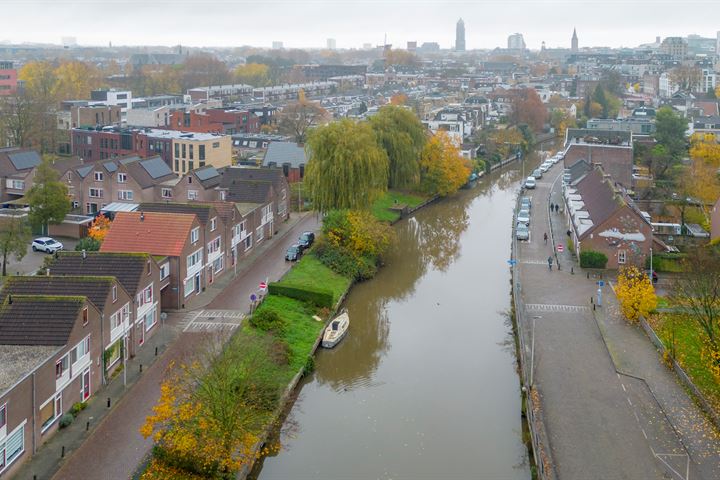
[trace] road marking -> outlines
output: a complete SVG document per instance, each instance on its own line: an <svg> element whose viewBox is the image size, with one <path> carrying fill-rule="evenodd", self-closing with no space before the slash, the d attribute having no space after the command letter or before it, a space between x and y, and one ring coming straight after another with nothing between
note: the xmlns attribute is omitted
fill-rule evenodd
<svg viewBox="0 0 720 480"><path fill-rule="evenodd" d="M688 454L675 454L671 453L661 454L653 452L656 458L660 461L669 469L681 480L689 480L689 468L690 458ZM686 475L684 476L675 470L664 458L668 458L671 457L686 457Z"/></svg>
<svg viewBox="0 0 720 480"><path fill-rule="evenodd" d="M182 332L203 332L229 330L233 330L240 326L245 315L241 311L235 310L200 310L185 326Z"/></svg>
<svg viewBox="0 0 720 480"><path fill-rule="evenodd" d="M624 392L627 392L625 385L621 383L621 386Z"/></svg>
<svg viewBox="0 0 720 480"><path fill-rule="evenodd" d="M547 261L537 260L524 260L519 263L523 264L542 265L547 265Z"/></svg>
<svg viewBox="0 0 720 480"><path fill-rule="evenodd" d="M526 304L526 310L530 311L553 312L569 312L576 313L585 312L589 311L589 307L585 306L575 305L547 304Z"/></svg>

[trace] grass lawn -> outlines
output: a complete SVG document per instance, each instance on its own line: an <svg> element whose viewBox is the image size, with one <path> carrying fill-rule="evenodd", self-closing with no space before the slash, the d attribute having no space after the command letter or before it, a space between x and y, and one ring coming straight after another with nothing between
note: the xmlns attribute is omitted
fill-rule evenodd
<svg viewBox="0 0 720 480"><path fill-rule="evenodd" d="M383 221L392 222L400 219L400 213L389 210L389 208L396 204L404 204L411 208L418 206L428 198L422 195L405 193L391 190L387 192L374 203L372 207L372 213L378 220Z"/></svg>
<svg viewBox="0 0 720 480"><path fill-rule="evenodd" d="M658 309L663 308L670 308L671 305L669 301L666 297L658 296L657 297L657 307Z"/></svg>
<svg viewBox="0 0 720 480"><path fill-rule="evenodd" d="M287 330L282 337L287 343L290 349L290 364L287 371L288 375L287 382L300 370L305 366L312 347L317 337L324 326L324 322L318 322L311 317L317 313L315 309L302 301L278 295L268 295L258 310L271 309L278 313L288 324ZM251 327L248 321L245 328L251 331L255 331L259 334L264 334Z"/></svg>
<svg viewBox="0 0 720 480"><path fill-rule="evenodd" d="M702 346L705 334L697 323L686 315L680 314L661 314L653 316L650 323L667 348L672 344L673 332L675 340L677 360L695 384L703 393L709 401L716 409L720 408L720 384L707 367L707 361L702 359Z"/></svg>
<svg viewBox="0 0 720 480"><path fill-rule="evenodd" d="M350 285L350 279L336 273L322 263L311 253L309 253L301 258L280 281L280 284L286 283L294 285L326 289L332 291L335 303L343 295Z"/></svg>

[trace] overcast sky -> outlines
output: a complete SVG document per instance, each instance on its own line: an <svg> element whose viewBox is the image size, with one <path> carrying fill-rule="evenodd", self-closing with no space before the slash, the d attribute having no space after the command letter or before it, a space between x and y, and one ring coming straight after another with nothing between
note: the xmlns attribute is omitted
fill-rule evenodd
<svg viewBox="0 0 720 480"><path fill-rule="evenodd" d="M542 41L549 47L569 47L573 27L577 28L580 46L633 46L654 41L656 36L683 36L694 33L714 38L720 28L720 0L432 0L148 0L0 0L0 41L59 43L62 36L75 36L79 45L126 45L253 46L270 47L273 41L282 41L286 47L325 47L327 37L336 39L338 48L360 48L364 43L381 44L386 33L389 43L405 48L406 41L437 42L444 48L452 47L455 39L455 23L460 16L465 20L467 49L507 46L507 36L515 31L523 34L528 48L539 49Z"/></svg>

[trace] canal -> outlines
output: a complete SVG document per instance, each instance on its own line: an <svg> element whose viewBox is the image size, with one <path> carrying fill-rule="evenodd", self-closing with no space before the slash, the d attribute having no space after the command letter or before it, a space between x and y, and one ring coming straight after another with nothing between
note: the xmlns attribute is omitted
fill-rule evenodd
<svg viewBox="0 0 720 480"><path fill-rule="evenodd" d="M375 279L354 286L346 302L351 319L350 333L336 349L318 351L315 372L302 383L299 396L279 434L283 447L278 453L259 462L251 477L262 480L289 479L481 479L530 479L526 448L522 442L521 403L511 327L507 316L510 306L510 275L508 266L514 201L521 178L520 165L514 164L481 180L475 188L429 206L395 226L399 240Z"/></svg>

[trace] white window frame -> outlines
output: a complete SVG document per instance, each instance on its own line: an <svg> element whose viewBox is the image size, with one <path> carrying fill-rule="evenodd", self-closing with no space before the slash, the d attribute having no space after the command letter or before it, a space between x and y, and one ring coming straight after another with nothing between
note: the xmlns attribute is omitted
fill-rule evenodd
<svg viewBox="0 0 720 480"><path fill-rule="evenodd" d="M133 201L134 197L134 194L132 190L118 190L118 200L125 201Z"/></svg>
<svg viewBox="0 0 720 480"><path fill-rule="evenodd" d="M117 285L113 285L112 288L112 302L114 303L116 302L118 297L117 294Z"/></svg>
<svg viewBox="0 0 720 480"><path fill-rule="evenodd" d="M40 407L38 411L39 412L51 402L53 403L54 415L51 419L48 419L47 423L43 425L43 424L40 425L41 429L41 434L45 433L60 417L62 414L62 393L57 393L44 402ZM60 404L60 410L57 409L58 399Z"/></svg>
<svg viewBox="0 0 720 480"><path fill-rule="evenodd" d="M194 244L198 242L199 238L200 228L198 227L196 227L191 230L191 244Z"/></svg>
<svg viewBox="0 0 720 480"><path fill-rule="evenodd" d="M196 190L188 190L187 192L187 196L188 200L197 200L198 196L198 191Z"/></svg>
<svg viewBox="0 0 720 480"><path fill-rule="evenodd" d="M104 181L104 175L102 171L94 171L94 180L99 182L100 181Z"/></svg>
<svg viewBox="0 0 720 480"><path fill-rule="evenodd" d="M88 194L90 198L104 198L104 190L103 188L99 188L91 187L89 190Z"/></svg>
<svg viewBox="0 0 720 480"><path fill-rule="evenodd" d="M194 275L185 280L183 287L184 289L184 297L188 297L189 296L193 293L195 292L195 279ZM188 290L188 286L190 286L191 290Z"/></svg>
<svg viewBox="0 0 720 480"><path fill-rule="evenodd" d="M24 428L28 420L23 420L12 432L3 439L0 449L0 453L2 460L0 463L0 475L18 458L25 452L25 445ZM20 449L15 452L15 454L12 458L8 458L7 453L7 446L14 437L19 434L20 441Z"/></svg>
<svg viewBox="0 0 720 480"><path fill-rule="evenodd" d="M155 310L156 309L152 309L146 313L143 319L143 323L145 330L145 332L147 332L154 327L157 323L157 316ZM148 319L152 317L152 323L148 324Z"/></svg>
<svg viewBox="0 0 720 480"><path fill-rule="evenodd" d="M160 266L160 279L161 281L169 277L170 273L170 267L169 262L167 262Z"/></svg>
<svg viewBox="0 0 720 480"><path fill-rule="evenodd" d="M217 217L214 217L210 219L211 232L216 230L217 228Z"/></svg>
<svg viewBox="0 0 720 480"><path fill-rule="evenodd" d="M625 250L618 250L618 257L617 255L618 260L618 264L621 265L625 264L627 260L627 255Z"/></svg>
<svg viewBox="0 0 720 480"><path fill-rule="evenodd" d="M202 268L203 260L203 249L201 248L186 257L186 268L189 276L190 272L194 272Z"/></svg>
<svg viewBox="0 0 720 480"><path fill-rule="evenodd" d="M117 182L120 183L127 183L127 174L125 173L118 173L117 178Z"/></svg>
<svg viewBox="0 0 720 480"><path fill-rule="evenodd" d="M161 197L164 198L172 198L172 189L168 188L162 188L161 191Z"/></svg>

